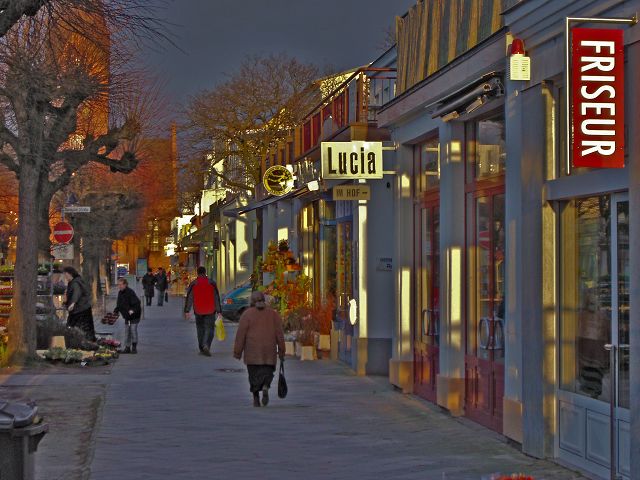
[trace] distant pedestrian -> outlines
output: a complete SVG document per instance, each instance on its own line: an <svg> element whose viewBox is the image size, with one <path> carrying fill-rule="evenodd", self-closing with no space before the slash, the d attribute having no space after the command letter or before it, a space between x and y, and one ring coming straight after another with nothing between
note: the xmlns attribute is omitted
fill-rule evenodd
<svg viewBox="0 0 640 480"><path fill-rule="evenodd" d="M63 269L65 278L68 282L66 292L66 300L65 304L69 313L67 321L67 326L71 328L78 328L83 331L86 339L93 342L96 341L95 331L92 313L92 296L89 287L79 274L73 267L68 266Z"/></svg>
<svg viewBox="0 0 640 480"><path fill-rule="evenodd" d="M142 283L143 287L147 306L152 306L152 300L154 296L155 286L157 282L156 278L152 272L152 268L148 268L148 272L144 275L142 279Z"/></svg>
<svg viewBox="0 0 640 480"><path fill-rule="evenodd" d="M197 337L200 353L206 356L211 356L211 347L214 336L216 314L221 314L222 310L219 292L215 281L208 278L205 267L198 267L198 277L188 286L184 308L185 318L189 318L191 307L195 313Z"/></svg>
<svg viewBox="0 0 640 480"><path fill-rule="evenodd" d="M158 267L158 272L156 276L156 284L155 286L159 293L158 301L157 306L163 306L164 299L166 290L167 290L168 286L167 276L162 267Z"/></svg>
<svg viewBox="0 0 640 480"><path fill-rule="evenodd" d="M140 300L133 289L129 288L128 281L124 278L118 279L118 287L119 291L117 301L117 305L113 313L119 313L123 318L125 322L125 347L122 353L126 354L130 353L137 354L138 334L137 329L141 316L141 304Z"/></svg>
<svg viewBox="0 0 640 480"><path fill-rule="evenodd" d="M265 297L262 292L256 291L251 294L250 308L245 311L240 318L234 346L234 358L241 359L244 352L244 362L247 366L250 388L253 398L254 407L260 407L260 399L259 394L262 390L262 405L266 406L269 401L268 391L273 380L278 355L283 361L285 354L285 345L282 321L280 315L273 309L266 305Z"/></svg>

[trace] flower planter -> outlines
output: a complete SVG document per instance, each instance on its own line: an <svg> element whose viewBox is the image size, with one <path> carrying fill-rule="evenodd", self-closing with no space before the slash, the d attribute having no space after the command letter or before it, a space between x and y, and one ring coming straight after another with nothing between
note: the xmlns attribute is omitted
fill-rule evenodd
<svg viewBox="0 0 640 480"><path fill-rule="evenodd" d="M301 350L300 359L302 361L309 361L316 360L317 358L316 351L315 347L311 346L301 346Z"/></svg>
<svg viewBox="0 0 640 480"><path fill-rule="evenodd" d="M296 352L295 349L295 343L292 341L285 341L285 355L287 355L294 356Z"/></svg>
<svg viewBox="0 0 640 480"><path fill-rule="evenodd" d="M319 334L318 347L318 349L321 350L326 351L331 350L331 339L330 335Z"/></svg>
<svg viewBox="0 0 640 480"><path fill-rule="evenodd" d="M51 348L59 348L66 349L66 345L65 338L64 336L55 336L51 338L50 347Z"/></svg>

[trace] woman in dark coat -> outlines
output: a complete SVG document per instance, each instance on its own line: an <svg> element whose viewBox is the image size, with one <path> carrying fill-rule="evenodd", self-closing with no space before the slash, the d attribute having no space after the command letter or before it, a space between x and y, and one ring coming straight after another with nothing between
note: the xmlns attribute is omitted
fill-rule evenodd
<svg viewBox="0 0 640 480"><path fill-rule="evenodd" d="M73 267L68 266L63 269L64 275L67 281L66 300L65 304L69 313L67 321L67 326L71 328L76 327L83 331L87 340L92 341L96 341L94 324L92 313L92 305L91 294L88 286Z"/></svg>
<svg viewBox="0 0 640 480"><path fill-rule="evenodd" d="M156 276L152 274L152 269L148 267L148 272L144 275L142 279L142 283L143 287L147 306L152 306L152 298L154 297L155 285L157 282Z"/></svg>
<svg viewBox="0 0 640 480"><path fill-rule="evenodd" d="M113 313L119 313L123 318L125 322L125 347L122 353L129 354L127 353L137 354L138 334L137 329L141 316L141 304L140 300L132 289L128 287L128 281L122 277L118 281L118 286L119 290L116 307Z"/></svg>
<svg viewBox="0 0 640 480"><path fill-rule="evenodd" d="M262 405L266 406L269 401L268 391L273 379L278 356L283 360L285 353L285 346L282 322L279 314L271 308L266 306L265 297L262 292L252 292L250 303L251 307L244 312L240 318L235 340L234 357L240 359L244 352L244 361L247 366L251 391L253 395L254 406L259 408L260 404L259 392L262 391Z"/></svg>

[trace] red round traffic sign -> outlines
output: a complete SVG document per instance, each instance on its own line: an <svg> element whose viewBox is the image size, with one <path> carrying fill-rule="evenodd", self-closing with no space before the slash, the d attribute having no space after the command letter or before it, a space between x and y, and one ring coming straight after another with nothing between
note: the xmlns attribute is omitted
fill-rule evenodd
<svg viewBox="0 0 640 480"><path fill-rule="evenodd" d="M72 225L66 222L59 222L54 226L53 233L54 238L56 242L61 243L69 243L73 239L74 231Z"/></svg>

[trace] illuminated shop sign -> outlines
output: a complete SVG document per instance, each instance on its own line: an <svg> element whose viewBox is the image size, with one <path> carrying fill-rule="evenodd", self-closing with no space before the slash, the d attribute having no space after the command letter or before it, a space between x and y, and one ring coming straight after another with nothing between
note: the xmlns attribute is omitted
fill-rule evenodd
<svg viewBox="0 0 640 480"><path fill-rule="evenodd" d="M275 165L266 170L263 176L263 185L269 194L277 196L283 196L290 192L294 186L294 178L292 172L284 166L279 165Z"/></svg>
<svg viewBox="0 0 640 480"><path fill-rule="evenodd" d="M322 175L324 179L379 179L383 178L383 155L382 142L352 141L354 142L322 142L321 153Z"/></svg>
<svg viewBox="0 0 640 480"><path fill-rule="evenodd" d="M571 49L572 71L572 107L571 111L572 151L573 167L624 168L624 52L623 31L619 29L605 29L573 28L571 32L572 45Z"/></svg>

